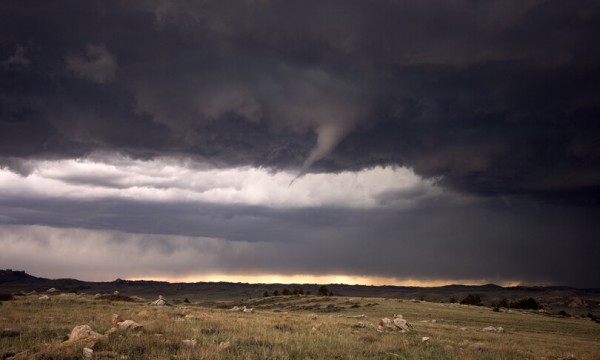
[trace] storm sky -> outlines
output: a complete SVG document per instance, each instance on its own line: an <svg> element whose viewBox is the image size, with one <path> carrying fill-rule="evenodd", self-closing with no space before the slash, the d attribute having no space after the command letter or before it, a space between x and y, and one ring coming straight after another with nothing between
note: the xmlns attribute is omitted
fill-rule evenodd
<svg viewBox="0 0 600 360"><path fill-rule="evenodd" d="M38 276L95 280L132 279L349 282L388 284L494 283L600 287L600 46L600 1L507 0L337 1L247 0L235 1L6 1L0 2L0 268L21 269Z"/></svg>

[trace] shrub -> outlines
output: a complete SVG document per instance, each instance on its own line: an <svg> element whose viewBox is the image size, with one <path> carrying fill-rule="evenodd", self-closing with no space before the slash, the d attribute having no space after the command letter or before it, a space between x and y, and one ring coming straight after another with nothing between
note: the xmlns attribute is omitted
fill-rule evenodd
<svg viewBox="0 0 600 360"><path fill-rule="evenodd" d="M1 293L0 296L0 301L9 301L14 299L13 295L4 293Z"/></svg>
<svg viewBox="0 0 600 360"><path fill-rule="evenodd" d="M322 285L318 290L318 295L321 296L327 296L329 292L326 286L324 285Z"/></svg>
<svg viewBox="0 0 600 360"><path fill-rule="evenodd" d="M269 297L269 295L268 291L266 291L263 293L263 297Z"/></svg>
<svg viewBox="0 0 600 360"><path fill-rule="evenodd" d="M285 287L282 291L282 295L291 295L290 289L289 291L287 288L286 289Z"/></svg>
<svg viewBox="0 0 600 360"><path fill-rule="evenodd" d="M469 294L459 303L462 304L471 305L482 306L482 301L480 296L478 295Z"/></svg>
<svg viewBox="0 0 600 360"><path fill-rule="evenodd" d="M279 294L278 290L276 290L273 292L273 296L279 296Z"/></svg>

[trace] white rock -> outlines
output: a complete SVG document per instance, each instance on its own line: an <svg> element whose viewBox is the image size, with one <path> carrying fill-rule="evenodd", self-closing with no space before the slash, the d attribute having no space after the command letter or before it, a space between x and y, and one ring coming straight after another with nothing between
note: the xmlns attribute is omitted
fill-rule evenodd
<svg viewBox="0 0 600 360"><path fill-rule="evenodd" d="M45 295L43 295L39 297L39 300L48 300L50 299L49 296Z"/></svg>
<svg viewBox="0 0 600 360"><path fill-rule="evenodd" d="M426 342L430 340L430 337L422 337L422 342Z"/></svg>

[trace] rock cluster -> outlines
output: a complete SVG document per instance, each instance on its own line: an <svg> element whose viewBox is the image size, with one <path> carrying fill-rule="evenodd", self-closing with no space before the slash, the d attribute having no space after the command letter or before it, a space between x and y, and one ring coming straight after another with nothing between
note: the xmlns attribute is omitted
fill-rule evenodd
<svg viewBox="0 0 600 360"><path fill-rule="evenodd" d="M394 314L394 319L385 318L381 319L377 330L381 332L386 331L396 331L401 333L405 333L409 331L411 326L400 314Z"/></svg>

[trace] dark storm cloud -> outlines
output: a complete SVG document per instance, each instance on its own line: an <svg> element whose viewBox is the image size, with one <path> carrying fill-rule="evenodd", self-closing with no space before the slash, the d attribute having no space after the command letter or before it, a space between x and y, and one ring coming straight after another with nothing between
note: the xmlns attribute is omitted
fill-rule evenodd
<svg viewBox="0 0 600 360"><path fill-rule="evenodd" d="M80 157L98 149L116 151L138 158L182 154L195 156L221 166L252 165L330 171L364 168L379 164L397 164L411 167L420 175L436 178L445 186L480 195L530 195L547 202L597 205L600 198L600 70L600 49L594 45L600 33L600 4L596 1L429 1L412 2L396 1L272 1L219 2L115 1L2 2L0 6L0 154L2 163L18 172L28 173L19 159Z"/></svg>
<svg viewBox="0 0 600 360"><path fill-rule="evenodd" d="M448 281L465 279L512 280L534 283L566 284L584 287L595 287L600 281L597 271L591 271L589 264L595 264L600 248L596 240L600 234L600 228L597 224L598 211L579 207L560 209L556 207L539 207L529 203L513 203L510 208L500 201L488 201L461 207L443 203L425 204L409 211L372 211L325 208L276 211L266 208L208 204L141 203L122 200L106 200L94 202L14 199L1 204L3 232L0 242L11 253L20 254L19 249L30 247L33 240L37 253L67 251L61 255L70 264L88 251L95 251L93 266L99 265L98 274L120 275L109 269L117 265L114 253L132 257L131 261L119 262L121 276L139 261L146 275L153 271L158 275L202 272L302 274L342 274L420 279L444 279ZM30 260L31 255L21 255L2 260L19 263L11 266L51 268L51 264L40 265L48 260ZM15 232L10 225L45 225L50 227L28 235L26 226ZM98 234L89 233L67 232L71 227L101 230ZM184 241L173 235L192 237ZM204 237L219 239L207 242ZM15 236L21 240L10 243ZM125 232L113 235L114 230Z"/></svg>

